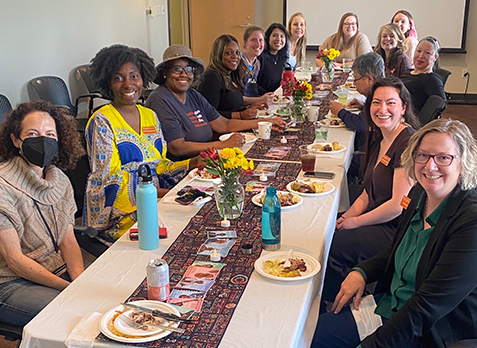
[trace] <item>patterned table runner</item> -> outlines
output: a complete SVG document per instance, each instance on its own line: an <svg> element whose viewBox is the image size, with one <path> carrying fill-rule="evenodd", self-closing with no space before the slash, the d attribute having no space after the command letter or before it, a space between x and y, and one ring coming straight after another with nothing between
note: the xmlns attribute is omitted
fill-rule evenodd
<svg viewBox="0 0 477 348"><path fill-rule="evenodd" d="M230 221L232 225L226 230L235 230L237 234L236 242L227 256L219 262L227 264L221 271L214 284L205 297L201 312L194 314L193 318L198 323L190 324L181 324L180 327L187 330L182 334L173 333L160 340L144 343L129 344L135 346L155 348L183 348L187 347L202 348L211 348L218 347L238 303L254 269L254 263L260 256L262 250L261 241L261 208L252 203L251 198L258 192L246 192L244 207L241 217ZM199 248L207 239L207 231L214 230L224 230L220 225L220 217L214 200L203 206L169 248L163 257L169 264L170 280L171 287L177 284L189 266L195 261L208 261L209 257L202 255L197 255ZM301 168L299 163L282 163L275 177L270 177L268 182L279 190L284 190L288 182L295 180ZM131 295L128 300L142 298L147 299L147 285L145 279ZM253 245L252 254L248 255L241 253L241 245L248 243ZM252 176L241 177L241 183L244 184L251 180L257 180ZM112 341L101 333L96 339L104 341Z"/></svg>

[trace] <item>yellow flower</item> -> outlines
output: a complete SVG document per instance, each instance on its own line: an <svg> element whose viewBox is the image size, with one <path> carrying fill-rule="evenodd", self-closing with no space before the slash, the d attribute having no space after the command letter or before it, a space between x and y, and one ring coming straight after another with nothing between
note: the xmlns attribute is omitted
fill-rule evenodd
<svg viewBox="0 0 477 348"><path fill-rule="evenodd" d="M234 149L229 148L225 148L221 150L221 154L220 152L222 158L226 159L230 158L235 157L235 153L236 153Z"/></svg>
<svg viewBox="0 0 477 348"><path fill-rule="evenodd" d="M239 155L243 155L243 151L236 147L234 147L233 150L234 150L236 155L241 156Z"/></svg>
<svg viewBox="0 0 477 348"><path fill-rule="evenodd" d="M224 164L224 168L227 169L235 169L241 166L241 159L238 157L232 157Z"/></svg>
<svg viewBox="0 0 477 348"><path fill-rule="evenodd" d="M252 171L254 168L254 164L253 160L250 160L249 163L249 167Z"/></svg>
<svg viewBox="0 0 477 348"><path fill-rule="evenodd" d="M246 158L244 157L242 157L241 160L241 166L243 170L247 170L249 168L249 164Z"/></svg>

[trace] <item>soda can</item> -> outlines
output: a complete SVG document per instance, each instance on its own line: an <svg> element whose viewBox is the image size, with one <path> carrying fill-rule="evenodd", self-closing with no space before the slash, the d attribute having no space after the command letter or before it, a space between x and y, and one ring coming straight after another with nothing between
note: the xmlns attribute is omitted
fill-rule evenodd
<svg viewBox="0 0 477 348"><path fill-rule="evenodd" d="M147 284L148 300L154 300L165 301L169 296L170 292L169 275L169 269L168 265L166 261L162 259L153 259L148 262L147 269Z"/></svg>

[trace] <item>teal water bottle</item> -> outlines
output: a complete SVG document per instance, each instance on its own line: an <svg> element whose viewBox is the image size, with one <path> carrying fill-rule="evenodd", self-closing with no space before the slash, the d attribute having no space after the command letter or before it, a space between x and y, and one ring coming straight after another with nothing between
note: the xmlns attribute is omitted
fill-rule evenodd
<svg viewBox="0 0 477 348"><path fill-rule="evenodd" d="M269 186L266 191L266 195L262 205L262 243L263 249L272 251L280 249L281 235L281 207L276 191L275 187Z"/></svg>
<svg viewBox="0 0 477 348"><path fill-rule="evenodd" d="M151 171L150 167L146 164L141 164L138 169L139 184L136 190L137 213L139 248L145 250L152 250L158 248L159 244L157 198L157 191L153 183Z"/></svg>

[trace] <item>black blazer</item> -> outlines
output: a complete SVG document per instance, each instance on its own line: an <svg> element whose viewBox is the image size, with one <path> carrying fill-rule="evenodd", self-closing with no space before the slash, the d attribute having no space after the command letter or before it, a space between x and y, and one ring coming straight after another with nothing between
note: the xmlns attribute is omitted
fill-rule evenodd
<svg viewBox="0 0 477 348"><path fill-rule="evenodd" d="M383 325L361 343L363 348L378 347L401 348L417 337L421 347L437 348L446 347L456 341L464 339L477 338L477 190L463 191L458 184L453 191L432 232L419 262L416 273L416 291L400 309ZM368 283L379 280L375 293L384 293L389 290L394 270L394 256L414 214L419 198L424 191L419 184L410 191L411 202L401 216L395 239L391 247L368 260L357 265L366 272Z"/></svg>

